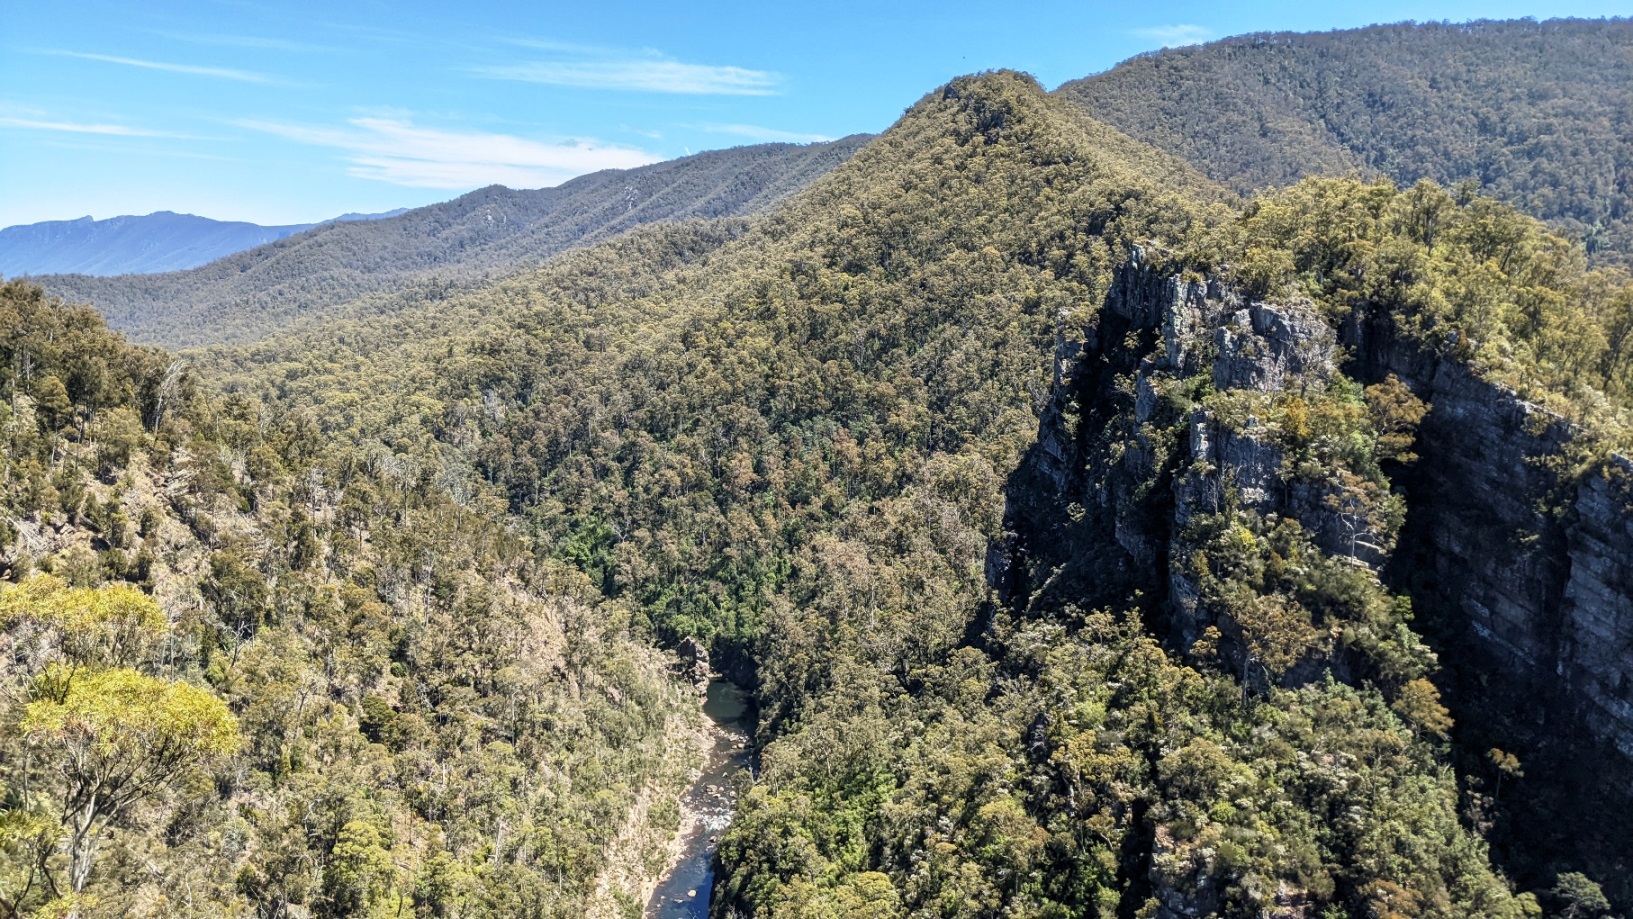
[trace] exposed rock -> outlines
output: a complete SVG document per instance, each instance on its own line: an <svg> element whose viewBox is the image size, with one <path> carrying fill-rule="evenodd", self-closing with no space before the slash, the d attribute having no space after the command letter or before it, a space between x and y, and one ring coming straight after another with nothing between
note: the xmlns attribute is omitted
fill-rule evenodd
<svg viewBox="0 0 1633 919"><path fill-rule="evenodd" d="M1117 542L1129 553L1135 567L1159 568L1163 557L1182 558L1184 534L1196 516L1223 513L1228 502L1268 518L1295 519L1324 552L1376 567L1384 562L1393 539L1359 514L1338 511L1331 500L1337 487L1328 481L1292 475L1278 433L1249 415L1244 426L1225 423L1202 405L1193 406L1182 420L1185 432L1180 442L1164 448L1148 426L1163 423L1161 403L1167 391L1198 375L1206 375L1217 391L1238 390L1256 393L1303 393L1324 388L1337 372L1340 351L1332 326L1308 304L1248 302L1216 283L1128 280L1119 287L1128 296L1151 298L1142 303L1115 301L1111 310L1131 323L1131 330L1160 329L1162 350L1141 360L1135 373L1133 413L1135 449L1124 449L1110 487L1102 489L1102 503L1116 519ZM1201 604L1203 593L1189 564L1167 565L1167 594L1178 644L1188 647L1208 625L1218 625L1229 641L1240 631ZM1170 486L1171 512L1156 526L1136 525L1129 498L1143 485L1154 480L1165 461L1177 469ZM1297 678L1312 678L1338 661L1319 657L1297 671ZM1140 275L1144 270L1131 263L1124 271Z"/></svg>
<svg viewBox="0 0 1633 919"><path fill-rule="evenodd" d="M1472 638L1493 654L1539 679L1552 679L1593 730L1633 756L1633 461L1617 456L1580 476L1570 472L1573 426L1479 375L1447 348L1427 348L1376 317L1344 327L1342 344L1352 352L1351 373L1368 384L1395 374L1432 407L1419 432L1419 468L1397 477L1411 486L1412 510L1407 523L1414 583L1428 583L1465 617ZM1306 305L1248 302L1216 283L1183 282L1147 267L1137 256L1119 272L1105 310L1123 324L1088 341L1088 352L1113 350L1127 333L1160 330L1163 349L1139 362L1133 374L1133 421L1142 426L1157 420L1164 392L1174 381L1207 372L1218 390L1301 391L1332 377L1342 357L1330 323ZM1155 527L1140 518L1131 482L1150 482L1164 456L1144 429L1098 483L1097 496L1114 520L1116 541L1136 569L1159 569L1177 546L1160 544L1182 532L1196 513L1218 513L1228 487L1239 505L1260 513L1296 518L1324 551L1379 568L1387 561L1388 537L1332 510L1323 483L1289 478L1282 449L1269 431L1254 424L1232 429L1199 407L1191 411L1171 487L1171 516ZM1184 565L1174 565L1165 586L1183 639L1193 638L1206 623L1195 608L1199 593ZM1056 424L1045 422L1047 481L1064 485L1063 469L1075 458Z"/></svg>
<svg viewBox="0 0 1633 919"><path fill-rule="evenodd" d="M1375 569L1391 589L1411 595L1421 611L1438 607L1464 635L1441 639L1444 660L1466 663L1531 706L1520 714L1563 750L1593 750L1589 733L1612 743L1629 758L1599 769L1610 786L1633 773L1633 461L1621 456L1593 461L1571 425L1471 369L1452 340L1437 348L1401 333L1380 315L1349 322L1338 332L1310 305L1250 302L1214 281L1182 281L1136 258L1119 270L1095 326L1063 334L1056 351L1056 393L1042 417L1038 442L1021 468L1006 519L1009 534L988 560L988 574L1005 602L1020 606L1119 602L1129 596L1160 597L1173 647L1188 647L1209 624L1220 627L1222 646L1239 640L1240 631L1218 611L1208 610L1180 537L1196 517L1233 506L1296 521L1324 552ZM1323 478L1293 475L1278 431L1254 416L1229 425L1177 388L1205 374L1218 391L1301 392L1323 385L1340 368L1365 386L1395 375L1431 407L1419 428L1416 465L1389 471L1409 500L1400 543L1335 510ZM1210 886L1205 854L1177 847L1158 832L1151 873L1162 917L1208 916L1218 894ZM1336 648L1294 667L1283 680L1300 683L1329 668L1345 680L1347 662ZM1308 912L1300 891L1266 891L1268 915L1296 917Z"/></svg>
<svg viewBox="0 0 1633 919"><path fill-rule="evenodd" d="M1219 915L1220 895L1218 880L1215 876L1213 852L1192 843L1177 843L1166 826L1157 826L1154 833L1150 874L1153 893L1158 904L1155 919L1205 919Z"/></svg>
<svg viewBox="0 0 1633 919"><path fill-rule="evenodd" d="M676 653L679 659L682 676L695 686L700 695L707 693L708 685L713 676L708 649L704 644L694 637L686 637L676 648Z"/></svg>
<svg viewBox="0 0 1633 919"><path fill-rule="evenodd" d="M1212 332L1217 355L1212 367L1213 382L1218 389L1245 389L1262 392L1297 391L1330 378L1335 371L1335 337L1329 326L1309 308L1295 305L1277 306L1254 302L1232 314Z"/></svg>
<svg viewBox="0 0 1633 919"><path fill-rule="evenodd" d="M1572 452L1577 431L1565 420L1527 402L1509 388L1481 378L1451 352L1454 342L1438 350L1415 345L1381 317L1346 327L1346 343L1356 355L1357 372L1370 380L1393 372L1433 406L1421 425L1418 451L1423 459L1407 481L1414 497L1406 531L1412 542L1415 581L1463 616L1471 639L1495 660L1515 669L1509 679L1527 680L1556 692L1588 728L1633 758L1633 494L1629 484L1633 462L1617 455L1580 470Z"/></svg>
<svg viewBox="0 0 1633 919"><path fill-rule="evenodd" d="M1211 919L1220 915L1220 879L1214 850L1195 841L1177 843L1167 827L1159 826L1154 831L1152 861L1149 875L1157 906L1153 919ZM1264 919L1315 919L1308 893L1282 880L1274 890L1262 893L1263 908L1256 914Z"/></svg>
<svg viewBox="0 0 1633 919"><path fill-rule="evenodd" d="M1560 659L1555 668L1589 703L1590 721L1606 731L1623 752L1633 758L1633 460L1618 456L1584 481L1577 494L1574 525L1566 535L1571 572L1564 591L1564 624Z"/></svg>

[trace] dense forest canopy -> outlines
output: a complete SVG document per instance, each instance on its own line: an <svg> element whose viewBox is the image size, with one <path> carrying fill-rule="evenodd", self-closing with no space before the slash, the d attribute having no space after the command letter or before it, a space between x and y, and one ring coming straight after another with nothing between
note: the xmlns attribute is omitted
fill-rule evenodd
<svg viewBox="0 0 1633 919"><path fill-rule="evenodd" d="M739 615L760 615L762 586L745 583L722 589L707 572L722 564L721 550L770 525L766 544L731 551L735 577L783 578L811 524L829 526L837 509L822 484L843 456L829 456L830 441L853 441L853 471L869 502L897 492L914 480L924 456L946 451L1001 470L1010 465L1034 426L1047 368L1036 357L1062 316L1093 309L1109 283L1118 248L1161 231L1178 240L1194 222L1224 219L1219 205L1192 205L1176 191L1188 188L1204 201L1224 199L1186 167L1063 108L1048 107L1049 116L1012 113L1010 99L972 99L981 112L958 129L924 110L738 239L734 224L685 224L648 229L535 274L381 322L372 318L219 354L270 396L303 406L345 394L346 405L327 410L346 435L378 441L382 447L439 440L505 493L513 509L574 544L619 590L637 586L665 636L735 634ZM767 506L767 471L798 490ZM1004 154L972 159L967 148L989 133ZM736 468L746 486L723 493L716 477ZM796 520L754 523L784 502ZM675 516L675 534L652 525Z"/></svg>
<svg viewBox="0 0 1633 919"><path fill-rule="evenodd" d="M491 283L376 291L252 343L174 355L125 343L95 315L15 281L0 288L0 571L0 909L4 915L631 916L639 890L616 882L661 868L676 796L698 761L696 701L658 649L696 638L755 697L758 768L721 843L715 915L770 917L1605 917L1627 890L1622 852L1526 851L1524 832L1489 843L1503 808L1547 781L1501 747L1468 754L1411 597L1386 576L1415 499L1396 482L1440 447L1417 436L1434 407L1394 374L1364 377L1339 342L1360 327L1390 329L1403 347L1453 365L1571 434L1560 476L1596 476L1628 442L1633 283L1558 229L1465 185L1314 176L1243 199L1192 164L1090 116L1076 91L1047 94L1024 74L994 72L951 81L832 171L761 213L654 223Z"/></svg>
<svg viewBox="0 0 1633 919"><path fill-rule="evenodd" d="M1251 203L1241 224L1240 251L1231 259L1238 284L1262 295L1310 298L1339 318L1358 309L1389 306L1401 326L1425 343L1453 341L1460 356L1489 378L1499 380L1564 415L1590 421L1602 434L1619 438L1624 450L1633 394L1633 282L1623 269L1588 269L1579 246L1543 224L1493 200L1447 190L1425 181L1403 191L1385 180L1369 184L1351 179L1308 179L1290 188L1264 194Z"/></svg>
<svg viewBox="0 0 1633 919"><path fill-rule="evenodd" d="M1628 119L1633 108L1633 20L1613 19L1404 24L1322 33L1261 33L1143 55L1099 75L1065 84L1057 91L1120 130L1184 158L1212 178L1245 193L1292 183L1305 175L1382 174L1405 187L1425 178L1446 186L1470 180L1485 194L1556 224L1603 262L1625 264L1633 257L1633 138Z"/></svg>
<svg viewBox="0 0 1633 919"><path fill-rule="evenodd" d="M20 281L0 286L0 508L0 647L7 663L0 673L0 915L13 916L329 916L400 915L582 916L588 902L638 894L596 885L613 856L640 861L653 855L618 839L650 836L675 815L630 816L637 801L676 794L698 753L685 739L696 716L660 658L626 634L627 612L606 603L579 572L539 555L496 515L455 503L431 471L375 461L321 435L306 416L202 394L191 371L159 352L125 344L87 307L66 307Z"/></svg>
<svg viewBox="0 0 1633 919"><path fill-rule="evenodd" d="M1260 777L1270 819L1233 866L1239 909L1276 883L1352 906L1397 894L1444 915L1498 915L1518 909L1456 819L1456 788L1435 753L1444 719L1430 681L1434 669L1382 587L1324 562L1326 583L1297 587L1235 554L1322 557L1306 536L1223 520L1193 538L1221 566L1209 582L1218 599L1280 595L1281 612L1263 622L1271 646L1325 619L1357 634L1377 677L1360 687L1306 685L1201 718L1186 735L1163 732L1122 749L1133 798L1107 807L1098 837L1059 827L1058 779L1018 732L1056 707L1043 659L1060 654L1079 693L1096 683L1074 654L1156 656L1144 690L1180 709L1242 694L1234 663L1212 670L1162 647L1138 625L1142 604L1129 592L1088 591L1060 609L1066 628L1021 618L982 634L986 547L1001 536L1005 485L1035 438L1057 336L1094 320L1133 248L1176 269L1221 267L1236 285L1278 298L1316 298L1333 320L1365 303L1394 308L1438 333L1475 324L1510 381L1571 397L1602 390L1612 375L1603 336L1619 329L1615 275L1589 273L1571 245L1505 207L1435 189L1311 181L1232 216L1231 199L1184 166L1044 98L1026 78L998 75L952 83L834 174L758 224L692 224L646 230L481 292L211 356L235 387L310 410L338 435L411 456L429 450L505 500L551 548L610 595L630 600L656 639L709 638L723 657L753 662L767 739L766 770L728 839L729 901L751 912L899 908L939 915L996 903L1018 910L1133 908L1147 882L1121 852L1160 827L1184 853L1213 846L1192 822L1183 837L1145 805L1169 792L1156 761L1193 741ZM1385 797L1354 805L1431 819L1449 848L1404 866L1367 861L1358 837L1323 836L1289 816L1340 806L1301 784L1271 779L1273 756L1226 742L1313 706L1352 711L1291 744L1347 743L1363 710L1399 745ZM1362 399L1340 379L1304 400L1310 462L1343 466L1387 517L1388 482L1377 462L1398 455L1409 402L1389 413L1389 392ZM1505 327L1439 304L1475 276L1502 302L1566 304L1565 295L1606 283L1589 332L1558 345L1602 360L1596 372L1535 336L1587 322L1580 315L1504 313ZM1004 849L981 837L1000 810L1045 846ZM1296 871L1272 854L1292 846L1323 854ZM975 769L960 784L929 793L929 776ZM1438 215L1427 236L1414 222L1420 210ZM832 751L865 742L837 770ZM1362 447L1320 447L1331 437Z"/></svg>

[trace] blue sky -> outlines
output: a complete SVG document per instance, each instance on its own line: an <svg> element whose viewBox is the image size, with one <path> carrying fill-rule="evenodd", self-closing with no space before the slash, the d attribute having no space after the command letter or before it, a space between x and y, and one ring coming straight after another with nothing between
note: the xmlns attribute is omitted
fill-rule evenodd
<svg viewBox="0 0 1633 919"><path fill-rule="evenodd" d="M276 225L431 203L492 182L535 188L601 168L633 166L703 150L773 140L805 141L883 130L920 96L957 74L998 67L1027 70L1049 86L1105 69L1144 50L1260 30L1317 30L1405 20L1630 15L1633 1L1322 3L1307 2L851 2L785 5L763 2L584 2L215 0L0 1L0 225L169 210Z"/></svg>

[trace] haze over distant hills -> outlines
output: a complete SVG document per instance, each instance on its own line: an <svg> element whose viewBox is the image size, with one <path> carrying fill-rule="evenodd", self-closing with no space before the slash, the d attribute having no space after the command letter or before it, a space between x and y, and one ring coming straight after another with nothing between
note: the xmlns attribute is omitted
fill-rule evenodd
<svg viewBox="0 0 1633 919"><path fill-rule="evenodd" d="M74 273L103 276L184 270L322 225L318 223L280 226L264 226L242 221L221 221L194 215L162 211L142 216L125 215L96 221L88 216L73 220L49 221L0 229L0 274L7 277L59 273ZM323 223L372 220L404 213L404 208L381 214L346 214Z"/></svg>
<svg viewBox="0 0 1633 919"><path fill-rule="evenodd" d="M1633 19L1382 25L1343 32L1254 34L1136 57L1104 73L1065 84L1056 91L1128 134L1186 159L1211 178L1246 193L1316 174L1383 174L1406 186L1424 178L1446 185L1473 178L1482 192L1549 221L1584 241L1598 260L1627 264L1633 253Z"/></svg>
<svg viewBox="0 0 1633 919"><path fill-rule="evenodd" d="M861 135L809 145L767 144L713 151L635 169L599 171L548 189L516 190L497 185L383 220L325 224L187 271L103 278L84 273L40 277L40 284L71 301L89 302L103 312L111 325L138 341L180 346L249 340L368 293L414 284L444 287L517 272L571 246L604 238L638 225L665 219L739 216L755 213L801 188L849 158L870 137Z"/></svg>

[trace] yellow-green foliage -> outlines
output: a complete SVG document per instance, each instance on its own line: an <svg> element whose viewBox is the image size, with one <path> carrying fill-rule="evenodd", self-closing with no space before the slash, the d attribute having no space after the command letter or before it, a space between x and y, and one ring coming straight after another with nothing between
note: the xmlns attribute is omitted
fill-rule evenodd
<svg viewBox="0 0 1633 919"><path fill-rule="evenodd" d="M165 630L166 620L153 600L130 586L72 590L55 578L40 575L19 585L0 585L0 634L9 639L8 656L15 668L0 680L0 696L10 709L0 733L0 752L7 756L0 781L28 792L0 803L1 905L14 915L57 908L70 901L81 911L94 905L95 895L86 891L102 834L146 803L171 797L209 763L238 751L238 724L222 699L204 688L119 665L137 658L142 647Z"/></svg>
<svg viewBox="0 0 1633 919"><path fill-rule="evenodd" d="M1140 244L1147 265L1224 259L1237 231L1228 199L1184 167L1048 98L1024 76L1002 73L958 80L923 100L889 133L765 220L649 228L493 286L412 307L359 302L349 321L204 357L240 406L247 445L256 404L292 406L312 427L450 491L483 515L511 510L549 555L631 609L635 626L658 639L710 638L718 662L753 668L765 732L764 768L723 843L726 905L752 915L1119 915L1144 905L1122 901L1149 880L1146 844L1158 825L1186 852L1226 852L1209 870L1229 889L1228 909L1252 915L1282 883L1333 909L1364 909L1366 885L1382 877L1450 916L1512 916L1515 903L1456 814L1456 785L1429 737L1415 737L1377 688L1318 684L1244 700L1233 668L1191 668L1168 654L1131 615L1120 620L1063 608L1056 623L986 620L986 549L1003 534L1006 493L1051 394L1055 342L1095 324L1118 268ZM1373 577L1317 553L1291 532L1255 540L1248 559L1265 658L1290 668L1306 643L1358 645L1396 685L1422 674L1425 655ZM1373 454L1382 424L1358 387L1302 395L1302 409L1276 406L1298 465L1315 477L1332 457L1387 500ZM364 519L382 491L359 484L338 502L338 523ZM400 721L378 702L359 701L373 737L398 744ZM488 774L511 774L513 748L485 750ZM261 892L284 882L259 864L243 883ZM276 669L280 655L263 645L256 673ZM1390 814L1329 826L1331 813ZM511 819L505 798L479 803Z"/></svg>
<svg viewBox="0 0 1633 919"><path fill-rule="evenodd" d="M118 584L100 588L70 588L60 578L39 574L18 584L0 584L0 633L9 635L13 642L29 642L36 655L59 651L63 659L74 664L117 664L131 662L149 641L166 630L166 619L155 600L132 585Z"/></svg>
<svg viewBox="0 0 1633 919"><path fill-rule="evenodd" d="M1431 347L1443 347L1485 373L1573 417L1624 415L1633 403L1633 351L1626 346L1633 331L1633 282L1617 269L1587 269L1580 247L1537 221L1489 199L1448 191L1425 182L1402 191L1387 183L1365 183L1351 179L1310 179L1254 200L1242 224L1237 276L1256 293L1310 297L1337 319L1354 312L1386 311L1401 329Z"/></svg>
<svg viewBox="0 0 1633 919"><path fill-rule="evenodd" d="M979 563L1002 511L997 485L1035 435L1037 406L1050 382L1041 354L1061 321L1089 322L1130 245L1158 241L1171 252L1185 250L1198 228L1227 220L1219 195L1183 166L1046 99L1024 75L1000 73L955 82L920 102L894 130L748 231L695 225L646 230L496 287L400 313L387 324L358 322L225 355L241 385L303 407L319 425L377 448L475 471L609 593L633 596L660 636L718 638L739 654L758 641L777 596L798 606L828 566L815 535L837 531L849 554L874 560L914 552L950 560L873 567L875 604L911 606L919 596L950 597L979 583ZM970 520L933 540L918 536L927 515ZM921 610L914 618L945 643L956 623Z"/></svg>
<svg viewBox="0 0 1633 919"><path fill-rule="evenodd" d="M208 691L185 683L148 676L126 667L80 672L58 665L44 672L34 683L35 700L25 706L19 728L27 741L46 748L48 755L59 750L74 750L72 768L76 776L102 775L117 791L144 777L162 778L238 748L237 723L222 700Z"/></svg>
<svg viewBox="0 0 1633 919"><path fill-rule="evenodd" d="M1332 316L1485 277L1476 229L1507 224L1482 205L1452 200L1453 216L1425 231L1408 194L1358 183L1301 186L1240 216L1191 170L1085 117L1017 73L964 78L927 97L851 162L763 219L650 227L480 290L354 303L343 320L239 350L201 355L211 390L148 427L135 450L179 485L151 531L184 528L193 552L163 677L207 682L236 712L245 740L232 791L210 790L162 856L161 880L111 872L97 891L117 904L124 878L176 899L185 887L217 912L575 917L642 784L672 778L663 729L682 702L633 639L710 639L717 663L752 675L764 729L763 769L723 842L723 908L758 916L941 915L1037 917L1137 915L1152 884L1212 883L1224 915L1263 915L1280 889L1334 915L1366 915L1391 896L1435 917L1517 917L1521 908L1459 817L1457 782L1442 760L1434 699L1419 683L1433 663L1373 574L1318 551L1298 525L1220 516L1189 532L1207 602L1233 605L1259 663L1284 675L1317 651L1360 650L1366 678L1244 691L1236 668L1183 659L1145 629L1138 596L1115 596L1116 616L1067 601L1021 615L999 607L986 584L987 549L1004 536L1007 494L1054 395L1056 343L1094 329L1118 268L1141 245L1147 266L1228 262L1260 289L1314 295ZM1337 382L1248 404L1197 397L1204 408L1258 412L1286 451L1289 477L1331 490L1354 541L1399 523L1378 459L1403 459L1419 409L1401 395ZM1546 366L1567 302L1518 289L1563 290L1540 265L1562 252L1541 238L1499 267L1517 317L1541 303L1533 332L1512 332ZM47 465L69 434L29 431L35 464L16 486L92 517L73 477ZM1428 336L1460 317L1455 298L1419 311Z"/></svg>
<svg viewBox="0 0 1633 919"><path fill-rule="evenodd" d="M631 809L643 794L676 793L697 753L668 739L694 700L664 672L664 660L627 635L627 611L603 601L578 571L542 558L496 513L460 504L429 474L407 464L375 463L292 415L235 398L203 401L171 358L124 344L90 312L57 304L24 284L0 284L0 566L0 748L0 915L165 916L358 915L359 896L371 907L477 916L582 916L611 842L628 827ZM70 424L41 425L23 369L57 375L72 402ZM376 827L388 861L377 853L353 825Z"/></svg>

